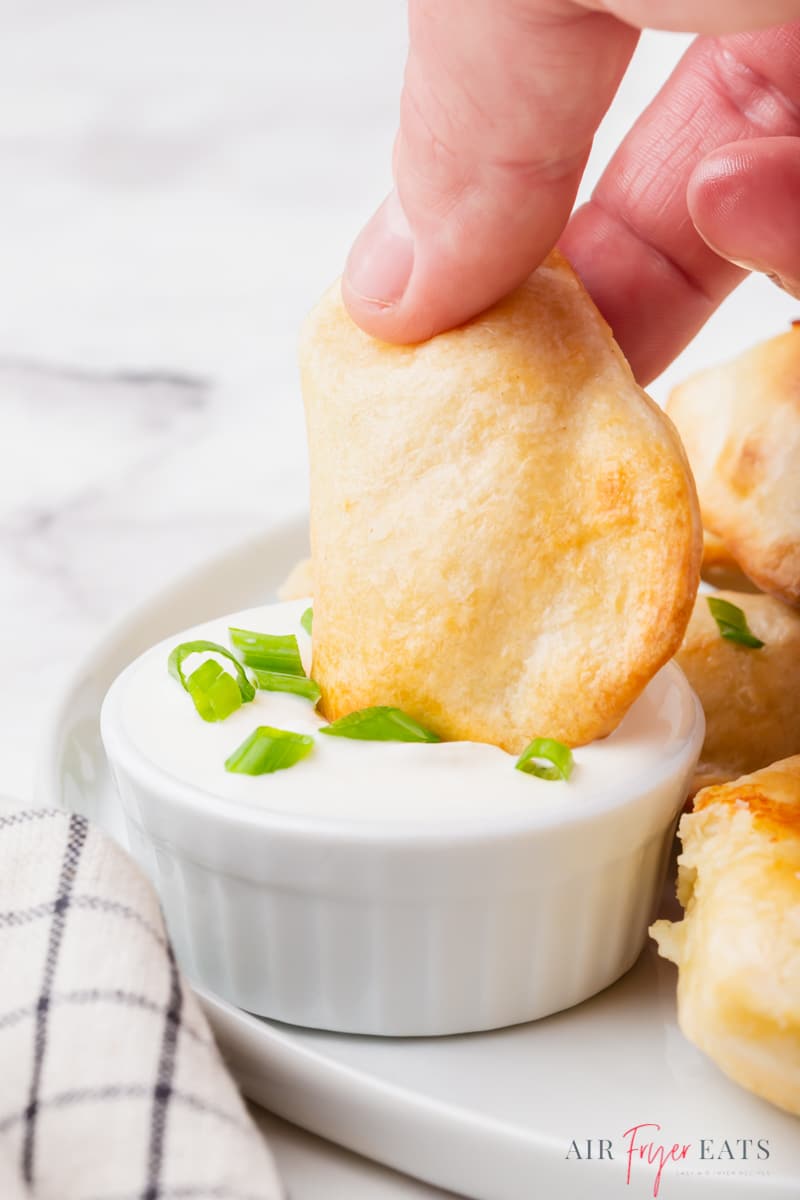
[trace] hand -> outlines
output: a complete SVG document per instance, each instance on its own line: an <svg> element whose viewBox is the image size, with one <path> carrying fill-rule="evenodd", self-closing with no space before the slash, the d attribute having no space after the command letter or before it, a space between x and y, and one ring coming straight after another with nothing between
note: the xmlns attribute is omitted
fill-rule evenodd
<svg viewBox="0 0 800 1200"><path fill-rule="evenodd" d="M342 293L352 317L369 333L389 341L414 342L462 322L500 298L529 275L557 240L581 275L643 383L662 371L750 268L766 272L800 297L800 0L464 0L410 0L410 45L394 159L395 189L356 240L346 267ZM589 201L567 222L596 128L610 103L645 25L663 29L691 28L700 34L661 91L623 140Z"/></svg>

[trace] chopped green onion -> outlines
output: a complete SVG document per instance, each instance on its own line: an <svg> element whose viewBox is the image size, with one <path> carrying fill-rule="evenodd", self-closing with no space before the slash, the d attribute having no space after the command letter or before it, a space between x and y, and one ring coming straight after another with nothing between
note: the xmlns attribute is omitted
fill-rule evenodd
<svg viewBox="0 0 800 1200"><path fill-rule="evenodd" d="M303 613L300 619L300 624L310 637L312 633L313 613L313 608L309 606Z"/></svg>
<svg viewBox="0 0 800 1200"><path fill-rule="evenodd" d="M275 672L264 671L258 668L251 668L258 688L264 690L285 692L300 695L311 701L316 705L321 695L321 690L319 686L313 679Z"/></svg>
<svg viewBox="0 0 800 1200"><path fill-rule="evenodd" d="M232 753L225 761L225 768L228 772L255 775L261 775L290 767L308 756L313 746L313 737L290 731L260 725Z"/></svg>
<svg viewBox="0 0 800 1200"><path fill-rule="evenodd" d="M755 649L763 647L765 643L757 637L750 631L744 611L737 606L721 598L715 597L706 597L711 614L716 622L721 636L726 639L747 647Z"/></svg>
<svg viewBox="0 0 800 1200"><path fill-rule="evenodd" d="M326 726L321 727L319 732L324 734L362 740L436 743L441 740L439 736L422 726L400 709L387 706L376 706L353 712Z"/></svg>
<svg viewBox="0 0 800 1200"><path fill-rule="evenodd" d="M284 675L305 676L296 636L292 634L284 635L271 635L230 627L229 634L232 645L247 666Z"/></svg>
<svg viewBox="0 0 800 1200"><path fill-rule="evenodd" d="M192 697L195 706L203 719L209 721L222 720L239 706L232 703L232 690L222 677L227 676L237 687L241 703L252 701L255 696L255 689L238 660L223 646L207 640L197 640L179 644L170 653L168 661L168 671ZM197 653L210 653L222 656L232 663L236 672L236 680L220 667L218 673L204 663L187 679L183 670L183 663L190 656Z"/></svg>
<svg viewBox="0 0 800 1200"><path fill-rule="evenodd" d="M236 680L213 659L208 659L197 668L187 679L187 689L200 716L208 722L223 720L242 705L242 698Z"/></svg>
<svg viewBox="0 0 800 1200"><path fill-rule="evenodd" d="M570 748L557 740L548 738L536 738L527 746L515 764L516 769L546 780L569 780L575 762Z"/></svg>
<svg viewBox="0 0 800 1200"><path fill-rule="evenodd" d="M280 691L301 695L316 704L322 693L317 683L306 676L295 635L271 635L230 627L229 632L232 644L245 663L252 671L258 687L263 690Z"/></svg>
<svg viewBox="0 0 800 1200"><path fill-rule="evenodd" d="M210 658L202 662L188 677L186 681L186 690L191 691L195 689L207 689L221 674L226 673L215 659Z"/></svg>

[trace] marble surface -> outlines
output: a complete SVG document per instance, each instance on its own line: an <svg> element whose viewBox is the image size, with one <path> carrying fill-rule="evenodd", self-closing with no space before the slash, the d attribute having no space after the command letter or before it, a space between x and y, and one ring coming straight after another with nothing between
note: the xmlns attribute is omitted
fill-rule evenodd
<svg viewBox="0 0 800 1200"><path fill-rule="evenodd" d="M405 10L399 0L295 0L0 0L0 446L0 621L4 685L0 691L0 795L30 796L39 735L63 680L108 623L191 564L304 504L306 471L302 416L295 367L295 342L302 315L339 269L353 234L388 188L390 151L405 47ZM780 328L799 307L762 280L752 280L736 294L653 391L662 398L671 380ZM648 36L596 141L583 196L631 118L645 104L687 44L681 36ZM363 1186L363 1195L397 1195L385 1181ZM311 1139L287 1155L312 1163ZM296 1196L324 1194L312 1184L297 1186ZM408 1196L435 1194L408 1183ZM340 1194L359 1195L351 1179Z"/></svg>
<svg viewBox="0 0 800 1200"><path fill-rule="evenodd" d="M0 694L0 791L26 795L32 786L37 732L59 683L106 623L185 567L305 502L306 476L303 425L296 378L295 345L301 316L339 269L349 241L389 184L388 154L402 68L405 16L402 5L309 0L287 5L251 0L0 0L0 263L0 418L4 450L0 475L0 613L5 667L14 683Z"/></svg>

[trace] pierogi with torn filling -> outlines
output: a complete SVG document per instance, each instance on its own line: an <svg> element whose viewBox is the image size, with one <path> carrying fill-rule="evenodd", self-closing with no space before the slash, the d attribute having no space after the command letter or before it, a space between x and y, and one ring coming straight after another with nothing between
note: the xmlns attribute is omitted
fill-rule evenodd
<svg viewBox="0 0 800 1200"><path fill-rule="evenodd" d="M678 965L678 1020L683 1033L737 1083L790 1112L800 1115L800 757L793 757L724 785L705 789L696 796L694 811L683 816L678 830L684 847L679 859L678 897L686 912L681 922L658 921L650 928L662 955Z"/></svg>

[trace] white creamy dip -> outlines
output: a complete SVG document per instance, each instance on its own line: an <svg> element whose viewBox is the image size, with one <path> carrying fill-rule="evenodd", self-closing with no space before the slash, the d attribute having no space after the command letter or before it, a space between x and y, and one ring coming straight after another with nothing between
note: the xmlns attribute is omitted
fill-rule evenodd
<svg viewBox="0 0 800 1200"><path fill-rule="evenodd" d="M575 767L568 783L542 780L514 769L515 757L492 745L464 742L428 744L361 741L318 735L310 756L289 769L257 777L226 772L224 761L259 724L315 735L325 722L308 700L285 693L262 691L223 721L209 724L198 716L190 697L167 671L168 652L181 642L207 638L229 648L228 625L270 634L296 633L306 671L311 671L312 643L299 621L310 599L256 608L199 625L158 644L131 665L120 680L119 711L122 728L135 749L155 767L216 797L272 811L338 819L394 822L427 819L438 821L530 814L533 807L545 823L596 808L612 808L621 792L629 798L632 782L652 785L682 751L695 718L691 695L674 664L660 671L609 738L574 750ZM184 663L188 675L201 658ZM548 732L531 729L531 738Z"/></svg>

